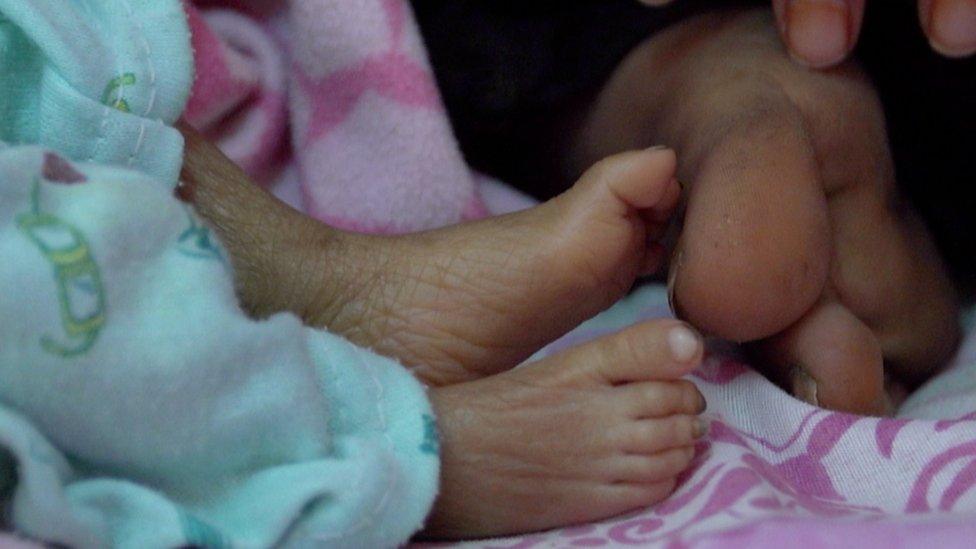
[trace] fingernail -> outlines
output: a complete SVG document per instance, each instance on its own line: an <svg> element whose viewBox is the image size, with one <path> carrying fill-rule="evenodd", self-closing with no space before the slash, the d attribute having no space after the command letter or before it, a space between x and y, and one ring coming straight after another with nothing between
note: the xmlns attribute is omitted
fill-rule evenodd
<svg viewBox="0 0 976 549"><path fill-rule="evenodd" d="M682 258L682 252L679 250L673 255L669 269L667 283L667 295L669 307L673 315L679 319L683 319L676 300L676 296L675 285Z"/></svg>
<svg viewBox="0 0 976 549"><path fill-rule="evenodd" d="M694 438L698 439L702 438L708 434L709 428L708 424L705 420L701 418L696 418L693 429L693 434Z"/></svg>
<svg viewBox="0 0 976 549"><path fill-rule="evenodd" d="M792 392L795 397L814 406L819 406L818 391L816 381L801 367L794 367L792 375Z"/></svg>
<svg viewBox="0 0 976 549"><path fill-rule="evenodd" d="M791 0L787 8L786 19L786 37L791 54L801 63L813 67L826 67L840 62L850 51L850 10L845 0Z"/></svg>
<svg viewBox="0 0 976 549"><path fill-rule="evenodd" d="M672 328L668 335L668 343L672 357L676 361L682 363L690 362L700 354L702 347L702 340L700 336L688 327L684 325L679 325Z"/></svg>
<svg viewBox="0 0 976 549"><path fill-rule="evenodd" d="M670 147L663 145L654 145L656 146L647 147L646 152L655 152L668 150L671 148Z"/></svg>
<svg viewBox="0 0 976 549"><path fill-rule="evenodd" d="M944 55L952 57L960 57L969 55L976 52L976 0L942 0L932 2L928 16L927 32L931 44L933 48ZM923 24L927 19L923 16Z"/></svg>

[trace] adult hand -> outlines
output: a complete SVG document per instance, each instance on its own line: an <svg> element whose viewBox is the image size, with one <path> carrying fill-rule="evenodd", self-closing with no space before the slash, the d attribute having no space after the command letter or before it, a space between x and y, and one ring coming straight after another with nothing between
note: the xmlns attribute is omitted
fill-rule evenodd
<svg viewBox="0 0 976 549"><path fill-rule="evenodd" d="M817 68L830 67L844 60L856 45L863 17L866 0L772 0L774 10L781 36L795 59L802 64ZM966 57L976 52L976 0L918 0L919 19L933 49L948 57ZM638 0L644 4L658 6L669 4L673 0Z"/></svg>

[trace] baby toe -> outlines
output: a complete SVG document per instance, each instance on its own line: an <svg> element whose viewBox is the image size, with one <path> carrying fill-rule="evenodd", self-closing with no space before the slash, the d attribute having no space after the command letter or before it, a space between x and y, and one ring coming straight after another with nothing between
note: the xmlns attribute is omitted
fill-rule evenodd
<svg viewBox="0 0 976 549"><path fill-rule="evenodd" d="M673 479L688 468L694 458L695 452L692 446L669 449L652 455L630 455L622 456L613 463L613 481L630 483L651 484L667 481Z"/></svg>
<svg viewBox="0 0 976 549"><path fill-rule="evenodd" d="M631 511L637 509L646 508L662 501L673 493L677 484L676 479L673 477L663 481L650 483L623 481L607 487L611 492L621 512Z"/></svg>
<svg viewBox="0 0 976 549"><path fill-rule="evenodd" d="M692 415L676 415L664 418L636 421L628 425L622 426L613 434L613 440L618 449L627 453L646 455L658 453L672 449L693 446L695 442L707 433L707 425L703 419Z"/></svg>
<svg viewBox="0 0 976 549"><path fill-rule="evenodd" d="M571 191L563 195L564 200L574 199L591 209L593 203L603 203L609 199L616 207L625 210L642 210L658 207L662 200L669 198L670 184L675 174L677 162L674 150L662 147L657 147L643 151L634 151L618 154L600 161L584 174Z"/></svg>
<svg viewBox="0 0 976 549"><path fill-rule="evenodd" d="M635 383L616 388L615 399L622 403L628 417L635 419L643 419L663 417L678 414L694 415L702 413L706 408L705 398L692 382L685 380Z"/></svg>
<svg viewBox="0 0 976 549"><path fill-rule="evenodd" d="M703 354L703 345L701 337L682 322L655 320L632 326L617 333L583 345L569 351L565 357L580 365L577 372L585 372L590 380L594 378L608 384L622 384L641 381L678 379L698 366Z"/></svg>

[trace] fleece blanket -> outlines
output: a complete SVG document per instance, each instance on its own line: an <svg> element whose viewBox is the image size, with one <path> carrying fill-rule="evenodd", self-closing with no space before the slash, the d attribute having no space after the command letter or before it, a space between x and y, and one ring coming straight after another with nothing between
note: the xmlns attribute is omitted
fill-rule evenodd
<svg viewBox="0 0 976 549"><path fill-rule="evenodd" d="M424 387L406 368L329 332L308 327L292 314L280 313L255 321L237 303L228 255L206 223L174 195L183 159L183 137L171 126L183 112L192 83L193 63L186 13L178 0L0 0L0 351L0 528L60 546L80 549L135 548L389 547L401 544L422 526L437 493L439 460L436 420Z"/></svg>
<svg viewBox="0 0 976 549"><path fill-rule="evenodd" d="M400 0L293 0L282 3L201 2L189 8L198 64L197 84L186 116L286 201L322 220L346 228L378 232L419 230L480 215L484 203L495 212L525 206L529 202L468 172L452 136L408 1ZM710 433L674 496L654 508L599 523L509 539L472 542L466 546L499 548L624 546L725 547L915 546L935 542L937 546L971 546L976 534L976 334L971 335L948 370L912 396L894 419L856 417L817 409L790 397L727 353L715 352L693 377L709 401ZM670 314L660 287L642 290L546 349L542 355L604 334L643 319Z"/></svg>

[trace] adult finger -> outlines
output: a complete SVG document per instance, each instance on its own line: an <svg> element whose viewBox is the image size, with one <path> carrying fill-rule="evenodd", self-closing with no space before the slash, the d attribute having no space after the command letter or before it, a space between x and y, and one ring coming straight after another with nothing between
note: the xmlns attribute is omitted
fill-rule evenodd
<svg viewBox="0 0 976 549"><path fill-rule="evenodd" d="M976 0L919 0L919 15L922 26L933 48L937 51L949 57L964 57L976 53Z"/></svg>
<svg viewBox="0 0 976 549"><path fill-rule="evenodd" d="M778 26L782 37L793 58L804 65L815 68L824 68L832 66L844 60L853 49L857 41L863 19L865 0L772 0Z"/></svg>

